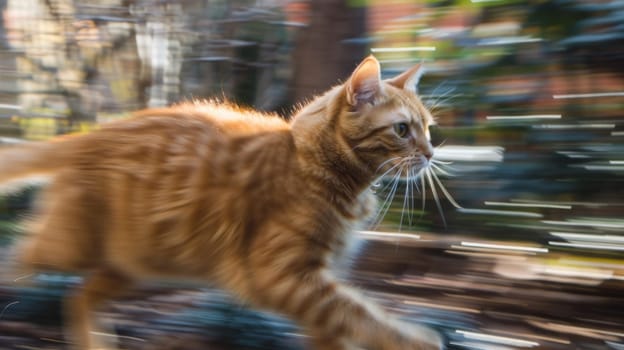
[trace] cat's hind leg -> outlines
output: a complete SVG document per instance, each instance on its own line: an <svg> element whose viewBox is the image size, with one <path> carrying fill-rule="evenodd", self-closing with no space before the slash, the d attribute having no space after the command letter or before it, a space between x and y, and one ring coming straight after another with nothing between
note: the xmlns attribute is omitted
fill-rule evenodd
<svg viewBox="0 0 624 350"><path fill-rule="evenodd" d="M21 237L15 248L14 256L16 260L16 265L21 267L25 271L47 270L51 271L80 272L91 269L99 265L102 252L101 242L102 234L106 229L107 222L99 219L97 215L102 213L104 207L96 196L87 190L73 185L74 177L59 176L50 187L45 189L37 205L34 216L24 222L25 237Z"/></svg>
<svg viewBox="0 0 624 350"><path fill-rule="evenodd" d="M96 271L85 277L84 284L65 299L65 306L66 334L72 344L72 349L79 350L92 350L115 349L116 336L99 330L96 325L94 312L107 301L119 296L129 289L131 284L131 280L122 274L110 269L105 268Z"/></svg>

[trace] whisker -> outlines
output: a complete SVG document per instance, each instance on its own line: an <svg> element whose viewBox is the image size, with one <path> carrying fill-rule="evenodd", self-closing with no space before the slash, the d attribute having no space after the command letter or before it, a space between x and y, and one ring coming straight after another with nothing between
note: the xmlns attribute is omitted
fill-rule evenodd
<svg viewBox="0 0 624 350"><path fill-rule="evenodd" d="M442 82L435 87L431 94L431 95L435 95L441 87L442 88L448 81L446 80Z"/></svg>
<svg viewBox="0 0 624 350"><path fill-rule="evenodd" d="M437 98L438 92L438 91L446 85L448 81L443 81L435 87L431 93L430 92L429 96L436 96ZM434 99L427 99L426 104L428 108L430 104L430 102Z"/></svg>
<svg viewBox="0 0 624 350"><path fill-rule="evenodd" d="M445 167L450 170L454 170L453 171L457 170L456 168L451 165L454 163L450 162L442 161L433 159L429 162L436 165L440 167Z"/></svg>
<svg viewBox="0 0 624 350"><path fill-rule="evenodd" d="M384 188L384 192L387 187L391 185L390 189L383 202L379 207L378 213L376 215L373 221L373 227L377 227L381 222L386 215L391 205L398 186L398 182L400 181L400 172L397 172L392 178L388 185Z"/></svg>
<svg viewBox="0 0 624 350"><path fill-rule="evenodd" d="M456 90L456 88L451 88L437 98L435 105L431 108L436 108L444 104L450 100L456 97L460 96L460 94L450 94Z"/></svg>
<svg viewBox="0 0 624 350"><path fill-rule="evenodd" d="M394 199L396 195L396 191L397 191L400 180L401 180L400 173L397 173L397 174L394 181L393 180L393 185L389 194L389 201L382 218L383 219L389 210L392 205Z"/></svg>
<svg viewBox="0 0 624 350"><path fill-rule="evenodd" d="M398 163L393 166L386 171L384 173L377 177L377 179L380 179L386 176L387 174L401 166L401 163Z"/></svg>
<svg viewBox="0 0 624 350"><path fill-rule="evenodd" d="M407 221L409 227L413 226L413 217L415 208L414 203L415 193L413 184L415 175L415 167L409 164L406 170L407 176L405 183L405 191L404 206L404 210L407 209Z"/></svg>
<svg viewBox="0 0 624 350"><path fill-rule="evenodd" d="M429 168L425 168L427 169L425 173L429 182L431 190L433 197L442 219L445 229L447 226L446 220L441 206L441 205L437 191L434 183L432 179L431 172Z"/></svg>
<svg viewBox="0 0 624 350"><path fill-rule="evenodd" d="M445 139L441 141L438 145L433 148L436 149L443 147L444 144L446 143L447 139Z"/></svg>
<svg viewBox="0 0 624 350"><path fill-rule="evenodd" d="M4 314L8 309L14 305L18 304L21 302L19 301L13 301L8 304L1 310L0 315L0 320L4 315Z"/></svg>
<svg viewBox="0 0 624 350"><path fill-rule="evenodd" d="M400 177L400 169L396 169L396 167L394 167L396 172L390 177L385 177L386 179L390 179L384 187L377 191L377 193L385 193L390 187L391 189L394 184L394 182L397 177Z"/></svg>
<svg viewBox="0 0 624 350"><path fill-rule="evenodd" d="M407 182L407 189L410 190L411 195L410 200L411 207L409 212L408 215L410 227L413 225L413 216L415 208L414 205L414 200L415 196L414 189L414 183L413 178L415 175L415 171L414 167L410 167L408 171L409 173L408 179Z"/></svg>
<svg viewBox="0 0 624 350"><path fill-rule="evenodd" d="M415 199L417 193L421 195L422 201L422 208L420 214L421 220L425 212L427 197L427 185L429 187L444 226L448 227L441 200L446 199L456 208L462 208L449 192L441 180L439 175L448 176L454 176L452 172L451 163L433 159L423 164L415 157L405 157L381 174L378 181L388 182L380 189L375 189L379 196L384 198L372 222L375 227L381 223L392 207L401 181L405 181L403 189L403 195L401 211L398 223L398 231L402 230L406 227L412 227L415 223L414 218L416 206ZM391 161L395 161L400 158L396 157L386 161L379 168Z"/></svg>
<svg viewBox="0 0 624 350"><path fill-rule="evenodd" d="M460 94L456 94L452 95L452 94L456 89L456 87L450 87L444 92L436 96L436 100L431 104L428 103L428 108L432 111L434 110L451 99L455 97L460 96ZM438 88L434 89L434 90L431 95L436 95L435 93L438 89L440 86Z"/></svg>
<svg viewBox="0 0 624 350"><path fill-rule="evenodd" d="M409 188L407 184L408 181L406 181L406 187L403 200L403 205L400 218L399 225L399 231L400 233L402 227L404 216L406 211L406 207L407 205L407 210L409 210L409 205L408 201L409 193ZM406 170L407 172L407 177L409 180L409 165L404 165L404 167L400 170ZM408 227L412 225L409 223Z"/></svg>
<svg viewBox="0 0 624 350"><path fill-rule="evenodd" d="M386 175L392 171L396 171L400 176L400 169L396 169L400 167L401 163L395 165L389 169L380 176L379 176L377 180L373 182L372 187L373 188L375 193L382 193L386 191L392 184L392 181L388 182L383 188L378 188L381 186L381 182L386 176ZM392 178L393 180L396 175L397 174L392 174Z"/></svg>
<svg viewBox="0 0 624 350"><path fill-rule="evenodd" d="M436 91L442 86L439 86L432 92L430 96L435 96L435 99L427 100L425 104L432 114L439 108L439 107L443 105L451 99L461 95L462 94L452 94L456 89L456 87L451 87L447 89L447 90L440 94L436 94Z"/></svg>
<svg viewBox="0 0 624 350"><path fill-rule="evenodd" d="M451 174L447 171L441 167L433 163L431 163L430 166L436 171L444 175L452 177L456 175Z"/></svg>
<svg viewBox="0 0 624 350"><path fill-rule="evenodd" d="M422 172L422 168L417 169L419 170L414 169L413 173L412 182L414 186L414 187L419 194L421 193L421 189L419 185L418 186L418 181L421 176Z"/></svg>
<svg viewBox="0 0 624 350"><path fill-rule="evenodd" d="M396 178L400 179L401 175L400 172L400 168L399 170L398 168L397 173L393 174L391 178L392 180L387 183L379 192L384 192L389 188L390 188L395 185L394 184L395 178Z"/></svg>
<svg viewBox="0 0 624 350"><path fill-rule="evenodd" d="M419 172L421 183L422 193L421 191L422 197L422 206L420 218L422 219L423 216L425 211L426 201L426 183L424 178L423 173L426 173L426 168L422 168Z"/></svg>
<svg viewBox="0 0 624 350"><path fill-rule="evenodd" d="M388 163L399 159L402 157L394 157L385 161L380 165L378 167L376 171L374 172L376 173ZM387 172L383 173L386 174ZM380 177L383 176L382 174Z"/></svg>
<svg viewBox="0 0 624 350"><path fill-rule="evenodd" d="M444 185L442 183L439 178L435 173L436 172L431 172L431 174L433 178L436 182L440 188L440 189L449 201L455 208L460 209L462 208L454 199L446 189Z"/></svg>

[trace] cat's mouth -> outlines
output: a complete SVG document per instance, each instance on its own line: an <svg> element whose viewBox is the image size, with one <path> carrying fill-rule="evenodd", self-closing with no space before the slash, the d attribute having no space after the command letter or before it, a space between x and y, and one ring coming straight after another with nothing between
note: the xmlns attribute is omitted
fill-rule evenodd
<svg viewBox="0 0 624 350"><path fill-rule="evenodd" d="M431 160L423 155L415 155L404 158L404 162L406 162L406 177L412 176L414 172L419 173L424 169L431 166Z"/></svg>
<svg viewBox="0 0 624 350"><path fill-rule="evenodd" d="M424 211L427 194L431 195L439 211L445 227L446 223L440 202L445 197L455 208L461 208L448 191L439 176L451 176L450 163L433 158L429 158L423 155L418 154L405 157L398 157L387 160L382 166L386 167L370 188L384 200L374 222L379 224L390 207L395 195L402 187L403 207L401 212L400 227L405 224L412 225L413 213L416 209L415 197L421 197L421 206L420 211Z"/></svg>
<svg viewBox="0 0 624 350"><path fill-rule="evenodd" d="M377 175L378 178L383 178L387 176L404 180L417 178L422 173L423 169L428 168L431 164L431 160L428 160L425 156L419 155L411 155L404 157L397 157L391 158L382 163L378 168Z"/></svg>
<svg viewBox="0 0 624 350"><path fill-rule="evenodd" d="M426 170L432 166L431 160L426 157L422 155L418 154L405 157L401 159L395 164L396 168L396 174L400 176L398 177L403 180L411 181L421 177Z"/></svg>

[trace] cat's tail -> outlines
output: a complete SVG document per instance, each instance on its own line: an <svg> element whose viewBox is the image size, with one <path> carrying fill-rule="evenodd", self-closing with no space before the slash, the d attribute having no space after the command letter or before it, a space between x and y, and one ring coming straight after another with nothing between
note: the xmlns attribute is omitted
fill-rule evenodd
<svg viewBox="0 0 624 350"><path fill-rule="evenodd" d="M13 189L22 187L29 182L28 180L45 178L66 165L67 156L68 155L66 141L57 140L48 142L27 142L15 144L4 147L0 147L0 183L2 192Z"/></svg>

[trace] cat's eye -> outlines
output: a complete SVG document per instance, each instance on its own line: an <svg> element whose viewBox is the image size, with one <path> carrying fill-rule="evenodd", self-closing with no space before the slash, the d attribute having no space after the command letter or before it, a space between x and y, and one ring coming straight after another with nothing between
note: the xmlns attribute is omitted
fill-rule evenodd
<svg viewBox="0 0 624 350"><path fill-rule="evenodd" d="M393 126L393 128L395 132L399 137L404 138L408 136L409 127L407 123L400 122L402 123L395 123Z"/></svg>

